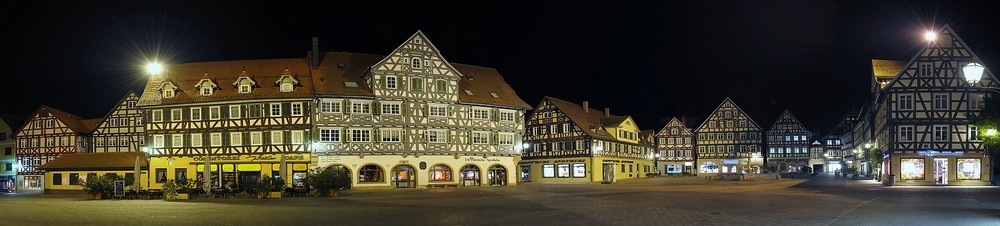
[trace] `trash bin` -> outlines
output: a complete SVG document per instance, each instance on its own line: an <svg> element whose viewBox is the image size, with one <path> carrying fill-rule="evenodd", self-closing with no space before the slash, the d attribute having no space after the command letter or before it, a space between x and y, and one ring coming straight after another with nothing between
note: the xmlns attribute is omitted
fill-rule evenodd
<svg viewBox="0 0 1000 226"><path fill-rule="evenodd" d="M895 179L895 175L893 174L888 174L888 177L883 179L885 179L885 185L890 186L894 186Z"/></svg>

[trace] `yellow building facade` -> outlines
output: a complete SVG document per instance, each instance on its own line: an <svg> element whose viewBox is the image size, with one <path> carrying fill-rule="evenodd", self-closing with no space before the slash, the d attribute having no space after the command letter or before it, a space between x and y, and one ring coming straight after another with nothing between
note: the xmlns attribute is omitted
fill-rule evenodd
<svg viewBox="0 0 1000 226"><path fill-rule="evenodd" d="M229 187L244 181L256 181L261 178L275 176L280 174L282 155L285 159L286 173L280 178L286 178L286 184L291 186L304 185L306 176L309 172L309 166L310 154L302 153L292 153L288 154L247 154L198 156L155 156L150 159L150 182L147 188L160 190L167 181L179 179L194 179L202 182L205 168L205 159L209 158L208 163L213 187ZM202 183L197 183L200 188Z"/></svg>

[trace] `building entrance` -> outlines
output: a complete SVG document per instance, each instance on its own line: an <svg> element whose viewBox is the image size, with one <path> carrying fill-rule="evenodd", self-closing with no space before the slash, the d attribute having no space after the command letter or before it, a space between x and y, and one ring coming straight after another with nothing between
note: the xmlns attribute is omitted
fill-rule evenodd
<svg viewBox="0 0 1000 226"><path fill-rule="evenodd" d="M611 183L615 181L615 177L614 175L615 169L615 165L613 164L604 164L603 167L603 182L607 183Z"/></svg>
<svg viewBox="0 0 1000 226"><path fill-rule="evenodd" d="M413 167L406 165L400 165L393 168L393 182L395 188L416 188L416 180Z"/></svg>
<svg viewBox="0 0 1000 226"><path fill-rule="evenodd" d="M506 169L502 166L498 165L494 165L489 168L489 185L494 186L504 186L507 184L507 180Z"/></svg>
<svg viewBox="0 0 1000 226"><path fill-rule="evenodd" d="M825 172L823 170L823 165L821 164L814 164L813 167L813 171L819 173Z"/></svg>
<svg viewBox="0 0 1000 226"><path fill-rule="evenodd" d="M479 177L480 171L478 167L474 165L465 165L461 170L461 179L462 186L480 186L480 179Z"/></svg>
<svg viewBox="0 0 1000 226"><path fill-rule="evenodd" d="M948 158L934 158L935 165L934 170L935 180L935 184L940 185L944 185L948 184Z"/></svg>

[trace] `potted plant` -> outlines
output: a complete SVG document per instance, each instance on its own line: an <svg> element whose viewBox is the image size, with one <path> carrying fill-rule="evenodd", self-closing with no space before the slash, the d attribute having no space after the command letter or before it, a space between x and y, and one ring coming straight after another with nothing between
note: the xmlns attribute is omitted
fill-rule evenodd
<svg viewBox="0 0 1000 226"><path fill-rule="evenodd" d="M338 197L341 190L347 187L350 183L350 177L345 172L337 170L327 169L312 174L307 177L308 184L317 191L317 195L323 197L330 197L328 196Z"/></svg>
<svg viewBox="0 0 1000 226"><path fill-rule="evenodd" d="M115 179L114 177L109 175L100 176L88 178L80 183L80 184L87 193L92 196L92 199L97 200L101 200L104 195L110 194L114 192L114 185L113 183Z"/></svg>
<svg viewBox="0 0 1000 226"><path fill-rule="evenodd" d="M187 200L191 199L191 195L194 191L195 180L186 179L186 180L179 179L177 180L173 180L174 185L176 189L176 200Z"/></svg>
<svg viewBox="0 0 1000 226"><path fill-rule="evenodd" d="M178 190L179 188L175 180L168 180L162 187L162 191L164 195L164 199L167 200L171 200L178 199ZM185 199L187 198L186 196Z"/></svg>
<svg viewBox="0 0 1000 226"><path fill-rule="evenodd" d="M286 187L285 181L281 178L273 178L275 179L271 180L271 185L269 189L269 197L272 198L281 198L282 192Z"/></svg>

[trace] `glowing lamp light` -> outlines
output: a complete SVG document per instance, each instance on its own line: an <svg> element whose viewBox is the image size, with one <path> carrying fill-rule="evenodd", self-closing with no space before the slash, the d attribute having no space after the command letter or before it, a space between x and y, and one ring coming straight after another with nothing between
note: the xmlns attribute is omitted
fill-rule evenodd
<svg viewBox="0 0 1000 226"><path fill-rule="evenodd" d="M146 65L146 72L152 75L156 75L160 74L163 70L163 65L159 63L154 62Z"/></svg>
<svg viewBox="0 0 1000 226"><path fill-rule="evenodd" d="M929 31L924 34L924 38L928 41L932 41L932 42L936 40L937 36L935 32L934 32Z"/></svg>
<svg viewBox="0 0 1000 226"><path fill-rule="evenodd" d="M661 155L657 153L656 155L655 153L655 157L659 158L660 156Z"/></svg>
<svg viewBox="0 0 1000 226"><path fill-rule="evenodd" d="M997 134L997 130L995 129L987 129L985 135L988 136L996 136Z"/></svg>
<svg viewBox="0 0 1000 226"><path fill-rule="evenodd" d="M21 164L17 163L16 163L12 165L13 169L16 170L21 170L23 166Z"/></svg>
<svg viewBox="0 0 1000 226"><path fill-rule="evenodd" d="M983 65L976 63L970 63L963 67L963 69L964 75L967 81L971 83L977 83L982 77L985 68Z"/></svg>
<svg viewBox="0 0 1000 226"><path fill-rule="evenodd" d="M872 146L872 144L868 143L866 143L865 146L866 149L870 149Z"/></svg>
<svg viewBox="0 0 1000 226"><path fill-rule="evenodd" d="M147 147L142 147L142 152L149 153L149 148Z"/></svg>
<svg viewBox="0 0 1000 226"><path fill-rule="evenodd" d="M523 149L527 149L531 146L527 143L522 143L521 148Z"/></svg>

